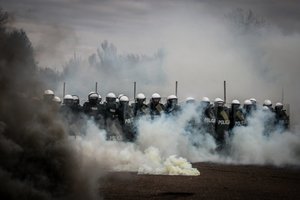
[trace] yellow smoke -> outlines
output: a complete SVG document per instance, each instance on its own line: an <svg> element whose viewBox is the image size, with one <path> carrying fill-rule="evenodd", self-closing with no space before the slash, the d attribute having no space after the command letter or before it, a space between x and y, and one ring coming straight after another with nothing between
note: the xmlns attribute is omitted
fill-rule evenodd
<svg viewBox="0 0 300 200"><path fill-rule="evenodd" d="M188 162L185 158L179 157L172 155L165 159L166 160L162 159L160 153L158 149L153 147L149 147L149 148L145 150L145 155L147 159L147 160L146 164L143 164L138 170L138 174L146 174L167 175L181 175L192 176L196 176L200 175L200 173L197 169L192 167L191 163Z"/></svg>

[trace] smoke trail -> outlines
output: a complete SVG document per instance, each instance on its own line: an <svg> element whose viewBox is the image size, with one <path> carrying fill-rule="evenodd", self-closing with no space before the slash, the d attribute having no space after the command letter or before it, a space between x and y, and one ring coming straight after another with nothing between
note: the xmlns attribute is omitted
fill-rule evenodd
<svg viewBox="0 0 300 200"><path fill-rule="evenodd" d="M98 183L97 180L101 173L91 160L84 163L81 162L82 157L78 154L68 139L68 127L63 124L58 115L54 107L44 102L40 97L44 89L43 85L38 76L38 69L34 59L33 50L25 32L15 29L10 29L6 28L5 19L9 15L0 9L1 22L0 27L0 121L0 152L1 156L0 165L0 189L1 199L95 199L98 195L97 187Z"/></svg>

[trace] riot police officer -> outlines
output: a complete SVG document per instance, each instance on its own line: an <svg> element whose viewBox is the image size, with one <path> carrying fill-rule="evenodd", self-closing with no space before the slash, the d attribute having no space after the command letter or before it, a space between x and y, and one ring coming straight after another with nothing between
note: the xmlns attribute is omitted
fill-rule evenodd
<svg viewBox="0 0 300 200"><path fill-rule="evenodd" d="M63 103L60 108L60 110L59 110L62 117L62 119L65 123L67 128L68 128L68 133L73 136L79 135L80 133L79 129L77 128L75 124L76 124L76 119L75 115L72 110L73 102L74 104L72 95L68 94L66 95L65 95L63 99Z"/></svg>
<svg viewBox="0 0 300 200"><path fill-rule="evenodd" d="M254 98L250 98L250 100L252 104L252 111L256 111L257 109L257 100Z"/></svg>
<svg viewBox="0 0 300 200"><path fill-rule="evenodd" d="M132 110L130 105L129 104L129 99L127 96L123 95L119 100L118 116L122 129L125 142L126 141L134 141L135 137L134 128L134 123Z"/></svg>
<svg viewBox="0 0 300 200"><path fill-rule="evenodd" d="M103 103L104 113L104 122L105 128L107 132L107 139L110 140L114 140L121 141L125 138L123 138L122 128L119 121L118 116L119 103L116 102L117 98L115 94L111 92L106 95L106 102Z"/></svg>
<svg viewBox="0 0 300 200"><path fill-rule="evenodd" d="M62 101L61 100L58 96L54 96L53 101L54 102L58 105L61 105Z"/></svg>
<svg viewBox="0 0 300 200"><path fill-rule="evenodd" d="M274 112L274 109L273 109L271 100L267 99L264 101L263 107L264 106L268 107L271 112Z"/></svg>
<svg viewBox="0 0 300 200"><path fill-rule="evenodd" d="M55 96L53 91L48 89L49 90L45 90L43 96L43 101L48 104L51 105L53 104L53 100L54 96Z"/></svg>
<svg viewBox="0 0 300 200"><path fill-rule="evenodd" d="M215 134L215 127L216 119L214 114L213 109L210 103L210 99L207 97L203 97L201 101L200 100L200 105L199 109L200 111L200 115L201 123L199 128L201 129L199 130L204 130L205 132L211 134L213 137Z"/></svg>
<svg viewBox="0 0 300 200"><path fill-rule="evenodd" d="M160 104L161 97L158 93L154 93L151 98L150 101L149 106L149 110L151 118L152 119L153 119L159 116L163 113L164 109L164 106L161 102Z"/></svg>
<svg viewBox="0 0 300 200"><path fill-rule="evenodd" d="M72 112L72 107L74 102L73 99L72 95L68 94L66 95L65 95L63 99L63 103L61 107L61 111L65 113L66 113Z"/></svg>
<svg viewBox="0 0 300 200"><path fill-rule="evenodd" d="M277 102L279 103L276 103L275 108L275 125L279 128L283 130L287 130L289 127L289 117L286 112L283 108L283 104L281 102Z"/></svg>
<svg viewBox="0 0 300 200"><path fill-rule="evenodd" d="M115 94L113 93L108 93L106 97L106 102L104 102L104 109L105 109L104 113L105 119L109 119L107 118L113 119L117 119L118 117L118 103L116 102L116 98L117 99Z"/></svg>
<svg viewBox="0 0 300 200"><path fill-rule="evenodd" d="M229 113L230 123L229 128L230 130L237 126L244 126L245 124L245 118L242 109L240 107L240 102L237 100L233 100L231 104L231 108Z"/></svg>
<svg viewBox="0 0 300 200"><path fill-rule="evenodd" d="M246 120L247 120L247 118L251 116L253 108L252 106L252 102L250 100L246 99L244 102L243 109L243 113Z"/></svg>
<svg viewBox="0 0 300 200"><path fill-rule="evenodd" d="M98 99L99 97L98 93L94 92L90 92L88 96L88 101L83 104L83 111L88 117L92 118L96 121L99 121L101 118L101 109L98 103Z"/></svg>
<svg viewBox="0 0 300 200"><path fill-rule="evenodd" d="M221 150L224 149L225 145L225 140L228 135L230 121L228 111L229 110L225 107L224 102L221 98L216 98L214 102L214 112L216 117L215 132L215 137L217 144L218 145L217 150Z"/></svg>
<svg viewBox="0 0 300 200"><path fill-rule="evenodd" d="M140 94L137 94L135 101L136 102L131 105L132 106L133 112L134 117L138 118L147 114L148 114L148 106L149 105L145 104L146 98L144 94L142 93L138 93Z"/></svg>
<svg viewBox="0 0 300 200"><path fill-rule="evenodd" d="M180 108L178 104L178 99L176 95L171 95L167 97L167 103L165 105L165 114L170 115L176 115L180 110Z"/></svg>
<svg viewBox="0 0 300 200"><path fill-rule="evenodd" d="M83 110L82 106L80 104L80 100L78 96L76 95L72 95L73 99L72 112L73 110L74 114L80 114Z"/></svg>

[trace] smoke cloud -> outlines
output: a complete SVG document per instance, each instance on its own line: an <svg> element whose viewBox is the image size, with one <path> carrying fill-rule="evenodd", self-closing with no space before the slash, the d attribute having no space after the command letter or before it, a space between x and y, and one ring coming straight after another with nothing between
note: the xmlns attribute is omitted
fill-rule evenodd
<svg viewBox="0 0 300 200"><path fill-rule="evenodd" d="M102 173L91 160L83 162L79 153L77 153L68 138L68 127L60 119L55 108L47 104L40 98L44 87L43 82L39 79L37 66L34 59L34 53L30 42L25 32L21 30L8 28L6 20L9 15L1 9L0 14L0 86L1 90L0 95L0 152L1 156L0 167L0 179L1 185L0 189L1 199L81 199L85 198L92 199L99 196L97 190L98 183L98 179Z"/></svg>
<svg viewBox="0 0 300 200"><path fill-rule="evenodd" d="M96 2L92 1L87 5L81 8L85 12L75 12L82 1L71 2L65 1L61 5L52 3L54 15L40 12L49 4L39 5L36 14L40 16L39 20L20 11L19 15L28 21L15 23L29 31L35 47L43 43L38 37L30 32L31 28L26 23L32 23L39 25L43 19L50 19L51 26L57 22L58 31L50 37L50 43L57 47L66 46L71 48L63 54L74 56L75 51L76 58L63 65L69 69L56 88L57 93L62 97L62 81L67 82L67 93L75 93L85 99L90 90L95 90L95 82L98 82L99 93L103 96L109 92L124 93L132 97L133 93L133 81L137 82L138 92L144 92L148 96L155 92L159 93L164 96L174 93L174 81L179 81L178 95L182 101L188 96L199 98L206 96L213 98L223 96L223 80L227 80L227 100L238 99L242 101L251 97L255 98L261 103L266 99L271 99L274 104L282 99L282 89L284 89L284 103L290 104L292 124L298 124L297 114L300 110L298 103L300 96L297 92L299 64L298 52L299 30L295 29L299 16L294 11L298 4L293 2L274 4L270 8L268 1L252 3L242 2L235 0L229 0L224 2L208 1L188 1L188 3L166 1L148 3L143 1L139 3L130 1ZM70 17L66 16L63 8L71 9ZM120 13L116 14L116 8L122 8ZM55 56L49 56L49 60L54 61ZM46 46L51 50L51 45L47 41ZM61 62L54 68L61 69ZM68 44L76 44L76 50ZM63 21L67 26L60 29ZM9 3L8 7L13 8L14 3ZM51 51L63 53L55 48ZM78 17L81 21L73 21ZM63 38L78 38L69 40ZM43 61L48 59L43 55Z"/></svg>
<svg viewBox="0 0 300 200"><path fill-rule="evenodd" d="M288 131L282 132L281 127L273 127L270 131L268 126L269 122L274 116L272 114L260 109L248 120L248 126L244 127L236 127L227 138L225 148L222 152L216 150L217 145L212 135L201 128L189 128L189 123L191 120L200 121L201 116L195 112L196 108L194 105L189 105L183 108L183 112L176 116L162 116L154 120L146 118L142 118L137 122L138 130L137 140L133 143L129 142L107 141L105 130L101 130L93 121L88 121L86 135L79 136L75 139L71 139L78 152L82 153L84 158L88 160L92 159L100 165L103 171L128 171L137 172L140 174L157 174L180 175L199 175L199 173L191 166L189 162L213 162L233 164L272 165L281 167L292 166L299 167L300 163L300 134Z"/></svg>
<svg viewBox="0 0 300 200"><path fill-rule="evenodd" d="M165 97L174 92L174 81L179 81L179 96L181 100L189 96L193 96L197 98L204 96L215 98L223 95L222 86L223 80L227 81L228 101L235 99L244 100L254 96L261 104L266 99L271 99L275 103L282 100L282 87L284 91L284 103L290 104L292 124L297 125L299 120L297 116L300 110L298 104L300 95L297 91L299 69L298 65L299 59L297 54L299 45L299 4L293 0L286 2L278 2L274 0L252 1L227 0L222 2L216 1L190 1L186 2L174 1L153 2L141 1L89 1L89 5L81 1L67 1L40 3L29 0L25 3L13 1L4 4L23 20L16 20L15 25L23 28L28 32L34 47L42 46L46 47L47 51L40 51L38 47L36 55L43 55L39 61L44 67L59 57L53 56L44 56L46 52L57 52L61 55L73 56L76 51L76 57L82 61L79 71L75 69L78 63L71 67L74 72L63 78L67 83L68 93L76 93L83 98L93 89L96 81L99 85L99 91L103 97L109 90L118 93L125 93L131 97L133 93L132 88L133 82L137 81L138 91L144 92L149 96L156 91ZM115 44L116 57L111 57L113 66L106 64L104 68L97 69L89 67L95 60L98 65L100 61L97 49L102 50L101 44L105 39ZM50 39L44 34L45 24L56 28L45 32L52 33ZM62 82L57 87L57 92L62 96ZM161 56L155 56L158 49L163 49ZM54 68L61 69L61 58ZM62 52L63 47L69 47ZM142 55L147 55L145 60ZM72 45L76 46L75 50Z"/></svg>
<svg viewBox="0 0 300 200"><path fill-rule="evenodd" d="M86 12L69 12L70 17L53 5L55 12L51 14L42 12L49 4L39 5L41 9L36 9L37 16L15 13L25 18L14 24L25 29L34 41L33 46L38 47L41 41L30 30L39 28L41 23L51 19L52 26L58 22L57 18L68 24L71 29L54 29L55 36L49 40L53 45L33 50L24 31L9 30L2 26L0 32L1 39L0 66L1 71L0 126L0 149L2 157L0 165L1 193L7 198L19 199L25 196L42 199L61 198L94 198L97 194L98 178L106 170L136 171L143 173L165 173L163 169L175 160L188 164L179 157L185 158L190 162L206 161L239 164L267 164L279 166L294 165L299 166L299 119L296 114L300 112L298 86L300 39L299 30L287 28L292 26L285 23L289 19L299 19L296 14L281 18L281 23L271 17L274 10L265 11L260 5L250 7L246 4L230 1L229 6L217 11L215 3L192 1L171 3L171 1L149 3L128 1L121 3L117 1L96 3L91 0L89 6L83 8ZM98 81L99 91L102 96L111 91L118 93L133 94L132 87L133 80L138 82L138 92L144 92L148 97L156 91L164 97L174 92L173 85L175 81L179 81L179 97L181 101L189 95L199 99L203 96L216 97L222 96L222 80L228 80L228 103L233 99L244 100L254 96L260 104L265 99L271 99L274 103L281 100L281 92L284 87L284 103L290 104L290 111L293 126L291 131L282 133L277 130L265 135L265 124L270 116L260 110L249 122L249 126L236 128L233 132L233 136L227 140L228 152L221 154L215 151L216 145L212 136L202 131L186 130L186 124L192 118L200 120L195 108L185 108L183 113L176 119L170 119L164 116L154 121L142 118L138 124L138 137L136 143L121 143L105 140L105 131L97 128L92 122L88 122L86 131L87 135L74 138L67 135L69 127L60 120L57 115L35 98L45 89L37 74L38 69L33 55L42 55L39 59L52 60L51 56L45 58L45 52L55 54L56 47L65 44L64 36L69 34L72 39L66 54L76 57L68 62L60 72L62 77L56 88L56 93L62 96L62 82L67 82L67 93L78 94L83 100L90 90L94 90L94 83ZM20 4L7 3L8 8L17 9ZM70 1L64 1L60 8L68 8ZM79 4L73 2L71 9L78 11ZM288 10L294 7L292 3L285 5ZM157 160L149 159L154 151ZM78 25L74 19L82 19ZM30 27L30 22L39 25ZM109 42L116 43L117 48ZM76 50L72 49L76 42ZM188 170L192 166L185 165ZM296 23L300 20L291 20Z"/></svg>

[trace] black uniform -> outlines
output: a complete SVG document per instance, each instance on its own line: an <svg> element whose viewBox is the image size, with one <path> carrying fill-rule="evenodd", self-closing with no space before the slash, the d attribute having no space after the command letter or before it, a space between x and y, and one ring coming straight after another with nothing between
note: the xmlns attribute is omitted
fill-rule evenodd
<svg viewBox="0 0 300 200"><path fill-rule="evenodd" d="M245 116L244 115L243 111L239 106L241 105L237 104L232 104L231 107L229 114L230 123L229 128L231 131L234 127L239 126L245 126L246 124Z"/></svg>
<svg viewBox="0 0 300 200"><path fill-rule="evenodd" d="M73 97L73 105L71 107L72 111L76 114L79 114L83 112L83 108L80 104L80 101L78 96L76 95L72 95Z"/></svg>
<svg viewBox="0 0 300 200"><path fill-rule="evenodd" d="M159 116L163 113L165 108L164 105L158 102L159 103L156 103L151 100L151 102L149 104L149 113L151 117L151 119L154 119Z"/></svg>
<svg viewBox="0 0 300 200"><path fill-rule="evenodd" d="M283 108L282 106L275 106L275 125L279 128L283 130L287 130L289 127L289 117L286 112Z"/></svg>
<svg viewBox="0 0 300 200"><path fill-rule="evenodd" d="M174 116L174 115L178 114L181 110L179 105L177 103L178 100L176 99L169 99L165 105L165 109L164 110L165 114Z"/></svg>
<svg viewBox="0 0 300 200"><path fill-rule="evenodd" d="M137 102L132 104L131 106L133 111L133 116L137 118L139 118L139 117L147 115L149 112L148 105L147 105L142 102L138 102L137 100Z"/></svg>
<svg viewBox="0 0 300 200"><path fill-rule="evenodd" d="M92 101L88 101L83 104L83 111L88 117L92 118L96 121L100 120L101 118L102 110L100 105Z"/></svg>
<svg viewBox="0 0 300 200"><path fill-rule="evenodd" d="M114 100L115 101L110 101L104 102L103 106L104 110L104 116L105 128L107 132L107 138L108 140L112 140L123 141L124 139L124 137L118 115L119 113L118 108L119 110L119 104Z"/></svg>
<svg viewBox="0 0 300 200"><path fill-rule="evenodd" d="M224 148L226 135L228 135L229 127L230 122L228 109L224 106L219 106L215 105L213 109L214 109L214 113L216 117L215 130L215 137L218 147L219 151L220 150Z"/></svg>
<svg viewBox="0 0 300 200"><path fill-rule="evenodd" d="M200 117L201 121L199 129L202 130L206 133L208 133L212 135L213 137L215 134L215 127L216 119L215 115L213 111L213 109L209 102L201 102L200 107L200 112L201 116Z"/></svg>
<svg viewBox="0 0 300 200"><path fill-rule="evenodd" d="M134 141L135 139L135 134L136 136L134 129L134 121L133 114L131 106L129 106L128 102L120 102L118 112L118 117L120 124L121 124L124 137L124 140L127 141Z"/></svg>

